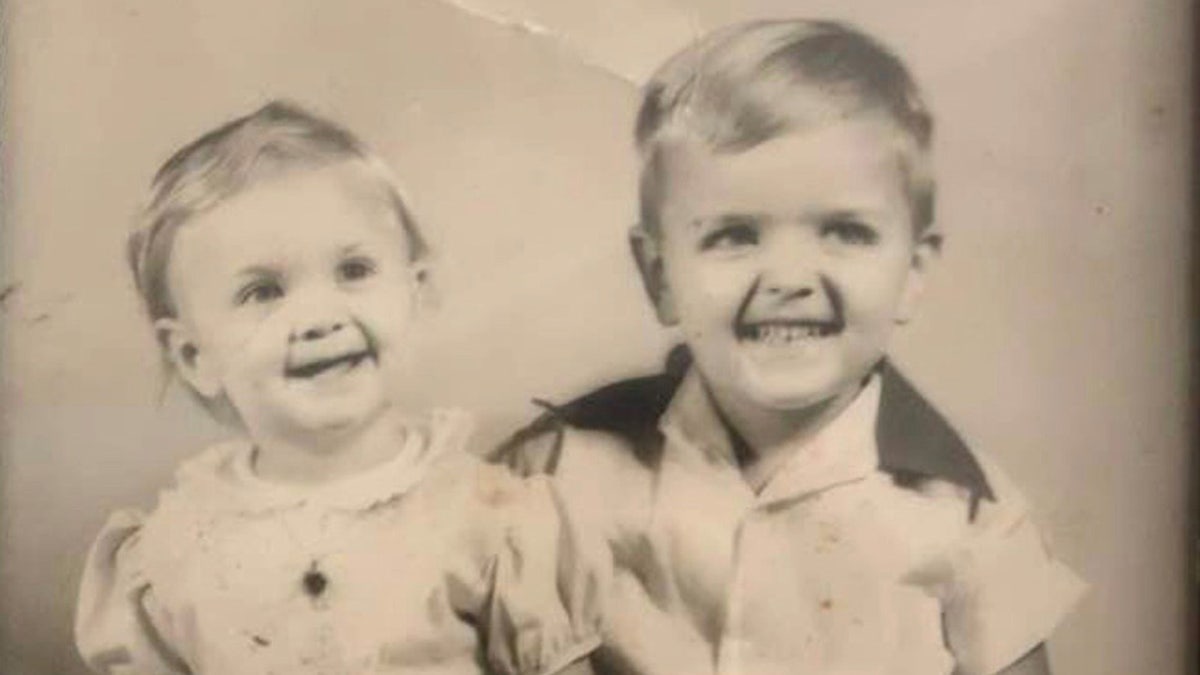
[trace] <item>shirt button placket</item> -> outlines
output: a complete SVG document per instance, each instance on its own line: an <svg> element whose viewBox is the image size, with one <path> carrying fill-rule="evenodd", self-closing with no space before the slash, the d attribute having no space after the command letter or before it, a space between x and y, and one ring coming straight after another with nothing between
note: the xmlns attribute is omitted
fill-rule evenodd
<svg viewBox="0 0 1200 675"><path fill-rule="evenodd" d="M740 522L735 533L729 585L725 601L725 616L717 654L717 667L716 671L718 675L740 675L746 671L745 650L747 644L744 622L745 581L747 577L747 561L752 558L753 544L753 534L762 515L758 508L750 508Z"/></svg>

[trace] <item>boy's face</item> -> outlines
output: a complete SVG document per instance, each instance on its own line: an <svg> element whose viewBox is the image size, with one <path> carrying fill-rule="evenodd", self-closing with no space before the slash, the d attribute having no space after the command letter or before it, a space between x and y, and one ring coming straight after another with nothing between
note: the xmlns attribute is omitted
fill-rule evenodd
<svg viewBox="0 0 1200 675"><path fill-rule="evenodd" d="M897 134L887 122L865 117L850 119L780 137L741 153L717 153L688 140L666 148L659 234L635 231L635 251L663 323L679 325L703 375L715 393L760 410L798 410L854 391L883 354L893 326L910 318L921 287L921 277L937 252L937 237L929 233L914 239L910 207L899 166Z"/></svg>
<svg viewBox="0 0 1200 675"><path fill-rule="evenodd" d="M296 171L253 187L180 227L173 245L168 277L180 318L160 321L171 355L184 378L205 397L226 396L250 433L303 442L315 433L350 431L377 418L391 400L388 390L401 356L418 284L407 258L402 228L381 194L375 194L356 165L350 164Z"/></svg>

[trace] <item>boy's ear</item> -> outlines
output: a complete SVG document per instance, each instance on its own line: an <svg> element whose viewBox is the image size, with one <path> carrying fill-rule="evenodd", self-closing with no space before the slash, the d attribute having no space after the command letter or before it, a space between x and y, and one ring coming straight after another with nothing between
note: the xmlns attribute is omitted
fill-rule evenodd
<svg viewBox="0 0 1200 675"><path fill-rule="evenodd" d="M897 324L906 324L914 317L921 298L925 291L927 276L933 267L940 261L943 238L939 232L929 229L919 235L914 245L908 273L897 310L896 319Z"/></svg>
<svg viewBox="0 0 1200 675"><path fill-rule="evenodd" d="M220 394L222 389L219 379L199 349L189 331L179 320L172 318L160 318L153 323L159 342L176 371L197 394L208 399L214 399Z"/></svg>
<svg viewBox="0 0 1200 675"><path fill-rule="evenodd" d="M679 321L673 296L665 278L659 239L643 225L639 224L631 228L629 235L631 250L648 296L654 306L658 320L664 326L675 326Z"/></svg>

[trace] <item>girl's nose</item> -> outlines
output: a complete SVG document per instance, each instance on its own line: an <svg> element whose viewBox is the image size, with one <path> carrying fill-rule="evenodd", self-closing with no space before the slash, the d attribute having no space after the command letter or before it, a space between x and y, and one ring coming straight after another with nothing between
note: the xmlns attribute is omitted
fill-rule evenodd
<svg viewBox="0 0 1200 675"><path fill-rule="evenodd" d="M299 291L293 297L293 303L290 308L291 326L288 342L312 341L322 339L342 330L349 324L349 314L343 298L336 293L323 289L312 288Z"/></svg>
<svg viewBox="0 0 1200 675"><path fill-rule="evenodd" d="M319 340L344 328L344 321L323 321L313 323L302 329L294 332L290 337L290 342Z"/></svg>

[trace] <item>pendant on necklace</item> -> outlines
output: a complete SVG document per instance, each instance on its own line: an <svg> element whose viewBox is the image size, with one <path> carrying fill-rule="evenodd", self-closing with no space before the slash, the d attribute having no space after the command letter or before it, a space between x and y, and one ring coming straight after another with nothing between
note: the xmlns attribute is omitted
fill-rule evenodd
<svg viewBox="0 0 1200 675"><path fill-rule="evenodd" d="M325 591L329 583L327 576L318 568L317 561L313 560L309 569L302 575L302 585L305 592L309 597L315 600L321 596Z"/></svg>

